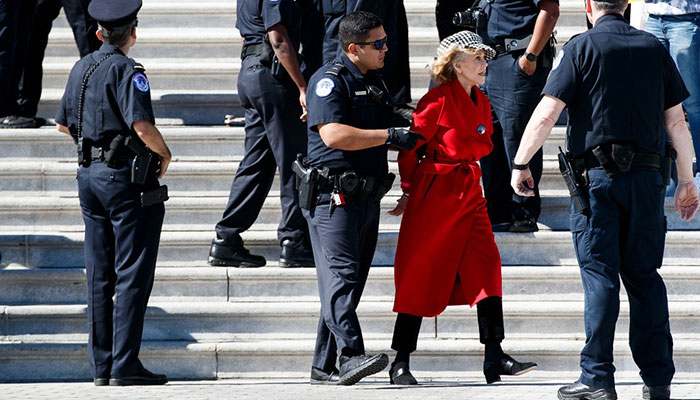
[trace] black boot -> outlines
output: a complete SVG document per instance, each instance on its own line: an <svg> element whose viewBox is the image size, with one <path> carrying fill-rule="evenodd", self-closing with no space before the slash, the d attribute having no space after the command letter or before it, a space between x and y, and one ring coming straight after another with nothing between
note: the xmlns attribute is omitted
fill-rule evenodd
<svg viewBox="0 0 700 400"><path fill-rule="evenodd" d="M281 242L280 267L314 267L315 264L312 251L302 244L293 247L291 240L286 239Z"/></svg>
<svg viewBox="0 0 700 400"><path fill-rule="evenodd" d="M488 384L490 384L501 380L500 375L521 375L536 368L537 364L530 362L519 362L508 355L504 353L500 345L504 338L504 329L502 305L502 299L496 296L492 296L482 300L477 305L477 311L479 327L480 340L485 346L485 356L483 368L485 378Z"/></svg>

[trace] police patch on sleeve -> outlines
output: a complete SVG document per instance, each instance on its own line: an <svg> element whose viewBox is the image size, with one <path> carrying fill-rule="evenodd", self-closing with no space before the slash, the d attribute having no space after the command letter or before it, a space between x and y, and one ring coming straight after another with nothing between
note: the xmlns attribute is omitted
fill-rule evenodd
<svg viewBox="0 0 700 400"><path fill-rule="evenodd" d="M325 97L329 95L333 91L335 84L333 80L329 78L324 78L317 82L315 90L315 94L319 97Z"/></svg>
<svg viewBox="0 0 700 400"><path fill-rule="evenodd" d="M552 69L553 70L554 70L559 66L564 55L564 49L561 49L557 55L553 62Z"/></svg>
<svg viewBox="0 0 700 400"><path fill-rule="evenodd" d="M139 72L135 74L134 74L132 78L135 88L141 92L145 93L149 92L150 88L149 82L147 78L143 73Z"/></svg>

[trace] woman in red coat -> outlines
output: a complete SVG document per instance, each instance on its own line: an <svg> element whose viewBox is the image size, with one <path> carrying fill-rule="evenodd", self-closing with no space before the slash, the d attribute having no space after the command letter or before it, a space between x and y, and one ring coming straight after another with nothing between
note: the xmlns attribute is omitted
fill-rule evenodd
<svg viewBox="0 0 700 400"><path fill-rule="evenodd" d="M400 152L398 159L403 195L390 215L403 215L395 260L395 277L396 295L393 310L398 313L391 347L398 352L390 371L390 382L397 384L417 384L409 369L409 355L415 350L422 317L435 317L449 305L477 305L480 339L485 345L484 373L488 384L500 380L500 375L518 375L535 368L536 364L518 362L503 352L499 343L504 339L501 294L501 261L489 220L480 182L481 172L477 161L492 150L492 124L490 103L476 85L484 83L488 59L495 55L494 50L483 44L479 35L464 30L445 39L438 46L438 57L432 66L432 76L441 85L429 91L420 101L413 115L412 129L426 138L422 160L416 150Z"/></svg>

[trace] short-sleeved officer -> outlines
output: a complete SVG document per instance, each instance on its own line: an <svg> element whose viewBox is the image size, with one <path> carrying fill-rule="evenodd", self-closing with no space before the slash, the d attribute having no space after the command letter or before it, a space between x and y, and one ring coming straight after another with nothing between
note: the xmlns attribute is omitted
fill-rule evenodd
<svg viewBox="0 0 700 400"><path fill-rule="evenodd" d="M553 55L549 43L559 12L558 0L481 0L479 6L487 18L485 26L476 26L476 32L481 35L485 43L497 51L497 56L489 62L486 81L483 87L492 105L494 126L494 149L491 154L481 160L485 194L489 216L494 231L532 232L536 230L541 207L538 186L542 173L542 152L537 153L531 165L535 181L535 197L523 197L515 195L510 187L510 164L517 150L527 122L538 101L550 70Z"/></svg>
<svg viewBox="0 0 700 400"><path fill-rule="evenodd" d="M314 188L316 195L309 209L302 209L308 223L316 266L321 305L321 311L311 375L311 384L337 383L351 385L368 375L381 371L389 363L386 354L366 355L361 330L356 311L369 271L377 241L381 198L391 186L394 176L388 174L387 157L387 144L407 148L415 146L418 135L405 129L391 129L391 100L377 69L382 66L387 49L381 20L372 13L354 12L340 20L339 35L343 51L336 61L321 68L310 79L308 99L308 167L316 169L320 176ZM340 371L335 367L340 355Z"/></svg>
<svg viewBox="0 0 700 400"><path fill-rule="evenodd" d="M559 389L559 399L599 398L615 400L613 354L615 326L619 311L620 276L626 288L630 303L629 344L645 385L645 398L669 399L669 384L674 374L666 288L657 270L662 264L665 236L664 191L663 165L671 161L664 158L664 127L678 155L679 186L676 192L677 207L683 219L691 219L698 207L698 192L693 182L690 134L684 120L681 103L689 95L678 72L668 53L653 35L632 28L622 17L628 0L588 1L587 13L594 27L589 31L574 37L564 46L554 63L552 74L543 91L544 96L534 113L514 161L513 188L521 195L531 195L532 191L525 187L534 181L527 165L536 149L540 148L563 108L569 107L567 142L580 195L572 208L571 229L584 287L586 344L581 353L581 375L576 383Z"/></svg>
<svg viewBox="0 0 700 400"><path fill-rule="evenodd" d="M306 84L298 59L300 36L299 28L300 18L297 2L291 0L240 0L237 4L237 17L236 26L244 40L241 67L237 83L239 101L245 112L245 154L239 165L231 187L229 200L221 220L216 225L216 237L212 242L209 255L209 264L213 266L262 267L267 263L263 256L253 255L244 247L241 233L249 229L255 221L266 199L278 168L279 172L282 218L278 227L278 240L281 246L280 265L286 267L313 266L313 259L307 240L307 227L299 207L295 187L295 179L291 166L297 154L306 152L306 125L300 118L305 111Z"/></svg>
<svg viewBox="0 0 700 400"><path fill-rule="evenodd" d="M124 385L163 384L167 382L165 375L152 374L138 361L145 313L152 286L164 211L163 201L167 196L159 186L158 180L167 170L171 154L155 125L150 95L150 84L143 67L126 55L135 42L136 15L141 6L141 0L128 0L116 3L110 0L93 0L88 11L101 24L97 36L104 42L100 49L77 62L71 72L56 118L59 131L72 135L77 142L80 167L78 173L79 196L85 227L85 260L88 290L89 358L93 371L95 385ZM148 173L143 182L132 180L132 173L139 167ZM145 165L136 160L148 159L145 153L151 153L152 165ZM159 173L155 169L158 158L161 162Z"/></svg>

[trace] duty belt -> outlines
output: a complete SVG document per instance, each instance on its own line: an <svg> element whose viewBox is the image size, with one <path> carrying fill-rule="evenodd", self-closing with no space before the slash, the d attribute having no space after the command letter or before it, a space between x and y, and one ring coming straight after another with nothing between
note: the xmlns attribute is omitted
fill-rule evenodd
<svg viewBox="0 0 700 400"><path fill-rule="evenodd" d="M361 199L375 197L382 198L388 191L395 178L394 174L390 173L382 177L367 176L361 177L350 171L346 172L326 175L322 173L319 174L318 189L329 188L332 190L337 186L344 195L357 197ZM357 181L354 184L345 182L353 179ZM350 188L354 186L354 190Z"/></svg>
<svg viewBox="0 0 700 400"><path fill-rule="evenodd" d="M661 168L662 157L658 154L654 153L635 153L634 157L631 164L631 170L660 170ZM595 156L590 152L588 152L582 157L575 159L574 164L577 171L596 169L603 169L603 167Z"/></svg>
<svg viewBox="0 0 700 400"><path fill-rule="evenodd" d="M265 45L263 44L255 44L251 45L248 45L244 46L241 52L241 60L243 60L247 57L251 55L258 55L262 54L263 50L265 49Z"/></svg>

